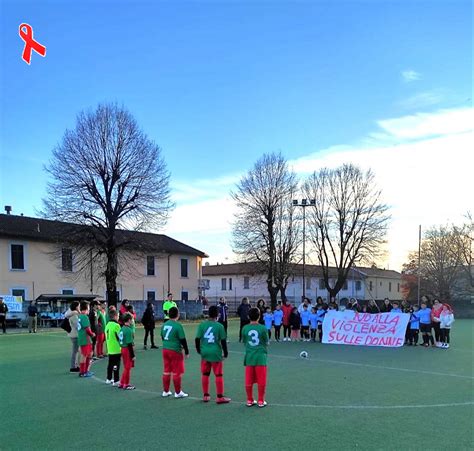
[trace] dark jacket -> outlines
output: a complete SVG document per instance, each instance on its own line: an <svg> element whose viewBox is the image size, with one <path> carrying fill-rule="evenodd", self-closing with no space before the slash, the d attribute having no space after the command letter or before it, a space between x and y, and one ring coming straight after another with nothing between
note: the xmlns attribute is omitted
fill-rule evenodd
<svg viewBox="0 0 474 451"><path fill-rule="evenodd" d="M379 313L379 310L376 305L367 305L367 313L374 314Z"/></svg>
<svg viewBox="0 0 474 451"><path fill-rule="evenodd" d="M38 309L37 309L36 305L30 305L28 308L28 316L31 317L36 317L38 313Z"/></svg>
<svg viewBox="0 0 474 451"><path fill-rule="evenodd" d="M90 328L92 332L96 333L97 331L97 312L92 308L91 307L89 314Z"/></svg>
<svg viewBox="0 0 474 451"><path fill-rule="evenodd" d="M392 310L392 306L391 304L385 305L387 304L383 303L380 309L380 312L384 313L389 312Z"/></svg>
<svg viewBox="0 0 474 451"><path fill-rule="evenodd" d="M0 315L4 316L5 315L6 315L8 311L8 307L4 301L0 306Z"/></svg>
<svg viewBox="0 0 474 451"><path fill-rule="evenodd" d="M299 329L301 325L301 319L299 313L294 313L293 311L290 315L290 320L289 320L291 328L294 330L299 330Z"/></svg>
<svg viewBox="0 0 474 451"><path fill-rule="evenodd" d="M249 316L248 316L250 308L250 304L240 304L237 310L237 314L240 318L241 321L249 321Z"/></svg>
<svg viewBox="0 0 474 451"><path fill-rule="evenodd" d="M144 313L141 321L145 329L154 329L155 327L155 319L154 312L152 308L147 307Z"/></svg>

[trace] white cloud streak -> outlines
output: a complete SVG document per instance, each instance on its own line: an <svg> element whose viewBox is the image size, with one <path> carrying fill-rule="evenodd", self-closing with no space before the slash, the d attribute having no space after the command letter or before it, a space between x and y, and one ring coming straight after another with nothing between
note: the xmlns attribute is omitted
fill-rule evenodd
<svg viewBox="0 0 474 451"><path fill-rule="evenodd" d="M411 69L408 69L401 72L401 75L404 82L408 83L420 80L422 78L420 73L415 71Z"/></svg>

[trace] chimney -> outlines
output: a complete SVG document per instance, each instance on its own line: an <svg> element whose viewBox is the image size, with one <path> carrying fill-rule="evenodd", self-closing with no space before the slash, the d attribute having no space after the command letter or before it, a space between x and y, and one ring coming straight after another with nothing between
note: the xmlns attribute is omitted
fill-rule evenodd
<svg viewBox="0 0 474 451"><path fill-rule="evenodd" d="M12 210L12 207L7 205L4 208L5 211L7 215L10 215Z"/></svg>

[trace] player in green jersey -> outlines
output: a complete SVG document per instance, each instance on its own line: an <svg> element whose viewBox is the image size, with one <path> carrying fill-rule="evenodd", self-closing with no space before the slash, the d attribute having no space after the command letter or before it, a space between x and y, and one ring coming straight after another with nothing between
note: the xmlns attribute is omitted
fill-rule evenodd
<svg viewBox="0 0 474 451"><path fill-rule="evenodd" d="M108 362L106 384L110 384L113 386L119 386L119 376L121 356L121 348L119 338L121 328L118 322L118 313L116 309L109 312L109 320L105 328L105 333L109 359Z"/></svg>
<svg viewBox="0 0 474 451"><path fill-rule="evenodd" d="M224 396L223 365L223 359L228 357L227 343L226 340L227 336L223 325L217 321L219 314L218 306L210 306L208 313L210 319L201 323L198 327L195 340L196 351L202 356L201 367L201 376L204 402L209 402L210 398L209 389L211 368L213 370L215 377L217 399L216 404L230 403L231 399Z"/></svg>
<svg viewBox="0 0 474 451"><path fill-rule="evenodd" d="M123 325L119 334L119 339L124 368L118 387L119 388L127 390L132 390L136 387L130 384L130 376L131 370L134 366L135 357L134 350L134 334L131 326L131 322L133 318L130 313L126 313L123 317Z"/></svg>
<svg viewBox="0 0 474 451"><path fill-rule="evenodd" d="M171 292L169 292L167 296L167 300L163 303L163 308L164 320L165 322L169 320L169 310L174 307L177 308L177 304L173 300L173 296Z"/></svg>
<svg viewBox="0 0 474 451"><path fill-rule="evenodd" d="M245 355L244 359L245 371L245 387L247 395L247 401L246 405L250 407L256 404L253 397L253 384L257 382L258 390L258 407L265 407L267 404L265 400L265 394L267 378L267 348L269 339L267 330L264 325L258 323L260 312L258 308L250 308L249 313L250 324L243 327L242 336L245 347Z"/></svg>
<svg viewBox="0 0 474 451"><path fill-rule="evenodd" d="M77 324L78 332L78 345L80 348L80 370L79 377L90 377L94 374L90 370L93 352L91 337L95 337L95 334L91 330L89 318L89 302L83 300L80 304L80 313Z"/></svg>
<svg viewBox="0 0 474 451"><path fill-rule="evenodd" d="M162 396L165 397L171 396L170 386L171 378L173 378L173 382L175 389L175 398L184 398L189 396L181 390L181 380L185 370L184 365L183 349L186 358L190 357L183 327L179 322L179 311L177 307L171 307L168 312L170 320L163 324L161 331L161 335L163 342L163 391Z"/></svg>

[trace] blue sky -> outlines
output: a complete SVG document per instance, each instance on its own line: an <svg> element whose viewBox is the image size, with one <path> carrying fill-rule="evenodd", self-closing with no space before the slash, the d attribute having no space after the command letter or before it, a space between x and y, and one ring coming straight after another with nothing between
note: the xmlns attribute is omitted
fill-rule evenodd
<svg viewBox="0 0 474 451"><path fill-rule="evenodd" d="M121 102L133 113L147 134L161 146L173 178L180 219L203 212L206 217L214 215L208 202L216 196L216 187L223 191L230 189L235 178L247 170L262 153L280 150L291 161L333 152L372 140L379 144L381 121L472 107L472 14L470 2L420 1L242 2L22 1L1 1L1 80L0 191L1 205L12 204L15 212L31 215L40 207L47 177L42 168L67 127L73 127L77 113L102 101ZM23 43L17 33L21 22L32 24L35 39L48 47L46 59L34 53L30 67L20 59ZM194 229L176 231L178 237L219 257L231 258L228 248L211 248L215 238L228 241L228 230L219 230L200 243Z"/></svg>

